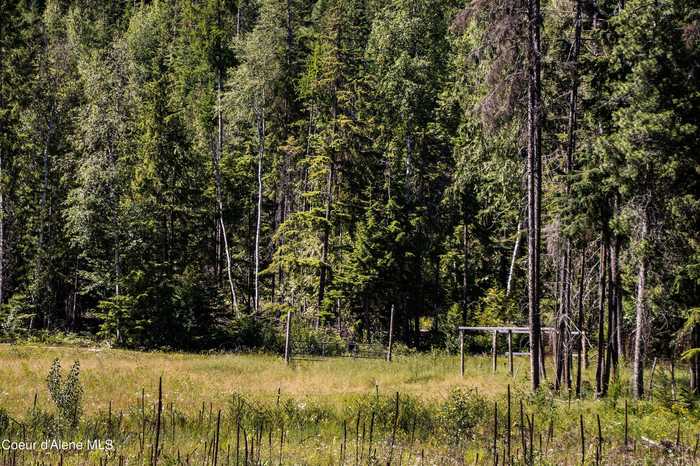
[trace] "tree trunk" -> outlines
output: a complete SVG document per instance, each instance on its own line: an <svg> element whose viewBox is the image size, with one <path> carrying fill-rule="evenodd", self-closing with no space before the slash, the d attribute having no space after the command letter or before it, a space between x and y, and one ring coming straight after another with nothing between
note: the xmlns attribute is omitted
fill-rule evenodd
<svg viewBox="0 0 700 466"><path fill-rule="evenodd" d="M334 175L334 163L331 159L327 181L326 196L326 201L324 217L324 221L322 241L322 251L319 275L319 283L318 304L319 312L321 309L325 293L327 269L328 252L329 248L330 224L330 217L332 202L332 187Z"/></svg>
<svg viewBox="0 0 700 466"><path fill-rule="evenodd" d="M570 177L574 170L574 155L576 148L577 110L577 104L579 80L578 59L580 50L581 34L581 0L577 0L575 14L574 37L572 53L573 69L572 67L571 88L569 102L568 133L568 138L566 162L566 181L565 185L566 197L570 198L571 186ZM563 291L561 303L562 315L562 323L560 329L562 336L564 375L567 387L571 390L571 333L569 324L571 313L571 286L573 274L571 268L572 261L571 254L571 238L565 237L562 282Z"/></svg>
<svg viewBox="0 0 700 466"><path fill-rule="evenodd" d="M518 224L517 229L516 238L513 250L507 283L506 288L506 297L510 296L515 267L522 239L523 222L521 220Z"/></svg>
<svg viewBox="0 0 700 466"><path fill-rule="evenodd" d="M259 282L260 260L260 238L261 224L262 202L263 189L262 182L262 164L264 152L265 138L265 121L261 110L258 116L258 134L259 144L257 162L257 214L255 234L254 267L254 297L253 308L256 313L259 309Z"/></svg>
<svg viewBox="0 0 700 466"><path fill-rule="evenodd" d="M468 310L468 256L468 219L466 201L466 196L464 196L462 205L463 213L462 240L462 258L463 262L462 281L462 324L466 326Z"/></svg>
<svg viewBox="0 0 700 466"><path fill-rule="evenodd" d="M605 314L606 290L607 260L607 228L603 226L600 249L599 272L599 286L598 319L597 359L596 370L596 396L601 397L606 395L606 387L604 374L605 370Z"/></svg>
<svg viewBox="0 0 700 466"><path fill-rule="evenodd" d="M579 340L577 364L576 379L576 396L580 397L581 392L582 374L582 366L585 355L583 349L585 344L584 321L584 310L583 301L585 272L585 250L581 251L580 266L580 273L578 291L578 320L577 324L579 333Z"/></svg>
<svg viewBox="0 0 700 466"><path fill-rule="evenodd" d="M555 368L554 387L555 391L559 391L564 374L564 350L565 340L564 334L566 325L565 318L565 287L564 283L566 279L566 253L563 247L559 254L558 271L558 279L556 285L557 290L556 294L558 301L556 308L554 339L554 358Z"/></svg>
<svg viewBox="0 0 700 466"><path fill-rule="evenodd" d="M540 0L528 0L529 26L529 68L528 91L528 268L528 294L530 349L530 365L531 387L533 391L538 390L540 383L540 344L541 334L539 289L540 285L540 228L541 186L541 109L540 94L541 90L540 75Z"/></svg>
<svg viewBox="0 0 700 466"><path fill-rule="evenodd" d="M611 356L611 361L613 372L617 377L618 371L618 362L620 355L621 347L619 343L620 339L619 331L620 329L620 298L619 271L619 238L614 234L610 246L610 289L609 312L610 316L608 320L610 327L609 333L610 340L608 346Z"/></svg>
<svg viewBox="0 0 700 466"><path fill-rule="evenodd" d="M690 390L692 394L697 394L700 390L699 384L700 380L700 357L696 355L689 360L690 372ZM700 348L700 329L698 325L694 325L691 331L690 344L690 348Z"/></svg>
<svg viewBox="0 0 700 466"><path fill-rule="evenodd" d="M223 79L221 65L217 71L217 139L216 148L214 154L214 168L219 226L224 245L224 250L227 267L227 275L232 302L233 310L238 318L239 315L238 302L232 276L231 257L223 215L222 184L221 168L220 168L223 144L223 125L221 95L222 93L222 83Z"/></svg>
<svg viewBox="0 0 700 466"><path fill-rule="evenodd" d="M614 290L615 332L616 342L615 340L616 352L616 363L623 360L625 356L624 351L625 351L623 335L623 320L622 297L622 291L619 261L621 244L621 240L618 235L614 235L613 244L613 249L614 257L611 257L611 279ZM617 212L619 202L618 197L615 200L615 208Z"/></svg>
<svg viewBox="0 0 700 466"><path fill-rule="evenodd" d="M4 229L5 219L4 191L3 176L3 156L1 148L0 151L0 305L4 304L4 279L5 247L4 248L5 241Z"/></svg>
<svg viewBox="0 0 700 466"><path fill-rule="evenodd" d="M647 271L647 261L643 252L640 261L638 271L638 279L636 309L635 334L634 349L633 376L632 384L634 397L640 400L644 393L644 351L645 313L645 283ZM642 227L641 238L643 242L646 238L648 229L646 214L642 221L641 229Z"/></svg>
<svg viewBox="0 0 700 466"><path fill-rule="evenodd" d="M606 273L607 275L606 280L608 281L606 293L607 306L608 310L607 315L607 328L606 349L606 353L603 377L604 392L607 394L613 361L617 359L614 353L613 343L615 338L614 333L615 326L614 321L613 293L612 274L612 254L613 247L609 239L608 242L608 257Z"/></svg>

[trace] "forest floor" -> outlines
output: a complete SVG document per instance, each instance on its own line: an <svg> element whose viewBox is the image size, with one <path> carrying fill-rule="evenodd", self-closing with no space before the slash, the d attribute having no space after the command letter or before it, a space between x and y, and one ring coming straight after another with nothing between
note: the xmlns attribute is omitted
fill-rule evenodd
<svg viewBox="0 0 700 466"><path fill-rule="evenodd" d="M700 430L700 411L682 388L688 382L680 376L674 398L666 368L657 366L651 400L635 401L626 398L627 383L612 382L607 400L595 401L590 390L595 368L586 370L583 400L570 399L567 393L555 395L548 386L535 396L528 393L527 358L516 357L514 378L507 375L506 358L500 358L497 375L491 372L491 356L471 356L466 359L464 379L460 377L458 357L441 354L398 355L391 364L379 359L327 358L297 359L287 367L278 355L149 353L100 348L48 347L0 344L0 440L41 440L55 436L70 440L112 439L116 450L82 450L73 445L63 451L65 464L188 464L219 465L260 464L494 464L494 450L499 464L509 456L521 464L581 464L582 454L586 464L695 464ZM80 423L73 429L49 394L46 377L55 358L62 362L64 382L72 362L79 361L83 390ZM58 451L40 449L18 452L27 465L58 460ZM11 450L0 450L0 464L18 464ZM162 376L162 415L158 416L159 380ZM511 390L510 417L506 391Z"/></svg>

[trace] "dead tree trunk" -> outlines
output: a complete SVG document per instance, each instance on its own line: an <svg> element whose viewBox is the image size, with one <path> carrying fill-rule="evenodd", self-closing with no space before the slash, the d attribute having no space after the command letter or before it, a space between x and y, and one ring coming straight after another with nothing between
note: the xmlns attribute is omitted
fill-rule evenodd
<svg viewBox="0 0 700 466"><path fill-rule="evenodd" d="M619 273L619 240L616 235L613 235L610 246L609 276L610 280L609 291L609 307L608 311L609 315L608 321L609 327L609 332L608 351L610 355L608 365L612 365L612 373L616 376L618 372L618 362L620 349L618 332L620 327L619 320L619 302L620 298Z"/></svg>
<svg viewBox="0 0 700 466"><path fill-rule="evenodd" d="M613 247L611 257L611 285L614 290L614 308L615 316L614 320L615 326L615 353L616 359L613 361L616 365L619 361L623 361L625 356L624 351L623 326L622 291L619 262L621 242L619 235L614 235L613 242ZM616 210L618 205L618 201L616 198L615 202Z"/></svg>
<svg viewBox="0 0 700 466"><path fill-rule="evenodd" d="M541 348L540 297L540 218L541 196L541 128L540 37L540 0L528 0L529 28L529 68L528 91L528 245L528 300L530 344L530 365L531 387L533 391L538 390L540 383L540 352Z"/></svg>
<svg viewBox="0 0 700 466"><path fill-rule="evenodd" d="M216 148L213 154L213 159L217 206L220 233L223 239L224 250L227 267L227 275L232 302L233 310L238 317L239 311L237 297L232 276L232 268L230 252L225 224L223 216L222 183L221 169L220 167L222 154L223 140L223 129L222 106L221 100L222 90L223 72L220 65L217 74L217 135ZM217 264L219 259L217 254Z"/></svg>
<svg viewBox="0 0 700 466"><path fill-rule="evenodd" d="M602 230L600 250L598 294L599 298L598 307L598 327L597 350L596 379L596 397L602 397L606 395L607 388L604 383L605 361L605 314L606 292L607 258L607 228L604 226Z"/></svg>
<svg viewBox="0 0 700 466"><path fill-rule="evenodd" d="M638 271L636 309L634 351L633 374L632 386L635 398L641 399L644 393L644 351L645 313L645 283L647 271L647 260L643 253L639 262ZM644 241L647 235L648 221L645 214L642 220L641 231L641 240Z"/></svg>
<svg viewBox="0 0 700 466"><path fill-rule="evenodd" d="M583 298L585 274L585 250L581 252L580 265L580 273L578 291L578 318L577 323L579 334L579 340L577 364L576 377L576 396L580 397L581 392L582 374L582 366L585 355L583 350L585 343L584 322L584 313Z"/></svg>
<svg viewBox="0 0 700 466"><path fill-rule="evenodd" d="M523 222L522 221L518 223L515 242L511 259L510 267L507 281L506 290L506 298L510 295L512 287L512 283L514 274L515 266L517 259L522 239Z"/></svg>

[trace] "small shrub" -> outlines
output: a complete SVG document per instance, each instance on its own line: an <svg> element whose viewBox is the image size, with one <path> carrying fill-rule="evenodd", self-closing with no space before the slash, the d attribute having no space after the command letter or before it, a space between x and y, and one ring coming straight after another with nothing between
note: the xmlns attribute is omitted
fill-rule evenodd
<svg viewBox="0 0 700 466"><path fill-rule="evenodd" d="M438 417L438 424L442 433L448 438L463 438L466 436L474 437L475 429L479 423L483 420L487 413L488 402L475 390L469 389L453 388L446 401L441 405Z"/></svg>
<svg viewBox="0 0 700 466"><path fill-rule="evenodd" d="M349 419L356 418L358 413L367 420L371 418L373 412L375 416L375 430L388 432L392 431L396 410L396 394L392 395L368 395L357 398L345 407L343 418ZM408 434L415 432L418 437L421 433L429 433L433 427L434 415L426 403L415 397L405 394L399 394L399 416L396 430Z"/></svg>
<svg viewBox="0 0 700 466"><path fill-rule="evenodd" d="M344 354L347 349L347 345L343 339L338 333L331 329L323 328L315 328L311 326L301 324L297 325L292 324L292 342L293 352L297 354L322 355L325 356L336 356Z"/></svg>
<svg viewBox="0 0 700 466"><path fill-rule="evenodd" d="M25 295L19 294L15 294L9 298L8 304L0 305L0 337L6 339L13 340L24 335L27 322L32 318L31 307Z"/></svg>
<svg viewBox="0 0 700 466"><path fill-rule="evenodd" d="M229 328L229 335L230 343L234 349L252 349L265 350L275 352L280 352L283 348L283 340L281 340L281 335L273 322L267 319L257 319L253 316L244 316L233 321Z"/></svg>
<svg viewBox="0 0 700 466"><path fill-rule="evenodd" d="M82 413L82 404L83 388L80 381L80 366L79 361L75 361L68 374L65 381L62 380L61 367L59 359L55 359L52 364L51 368L47 377L47 384L50 395L58 411L58 416L57 420L60 424L59 428L65 425L75 429L78 425Z"/></svg>
<svg viewBox="0 0 700 466"><path fill-rule="evenodd" d="M27 424L32 427L32 430L39 432L45 437L53 437L58 436L61 432L61 424L57 416L41 409L42 408L35 407L30 410L27 416Z"/></svg>
<svg viewBox="0 0 700 466"><path fill-rule="evenodd" d="M4 408L0 408L0 435L2 435L9 429L9 425L10 421L9 416Z"/></svg>

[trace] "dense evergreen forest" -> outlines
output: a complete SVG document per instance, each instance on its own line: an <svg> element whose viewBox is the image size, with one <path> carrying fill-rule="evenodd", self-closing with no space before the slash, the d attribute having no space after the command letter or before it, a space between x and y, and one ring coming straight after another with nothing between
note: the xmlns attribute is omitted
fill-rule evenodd
<svg viewBox="0 0 700 466"><path fill-rule="evenodd" d="M395 339L413 348L454 348L458 324L556 326L561 362L572 357L575 330L584 329L598 350L598 392L603 394L621 359L634 361L636 388L642 389L643 362L651 356L678 357L683 350L700 346L699 139L700 7L690 0L451 0L21 0L0 1L0 317L4 336L61 331L89 334L125 347L191 349L273 347L288 310L295 312L296 326L351 342L384 339L393 305ZM570 381L570 364L559 364L557 371ZM697 355L686 353L697 367Z"/></svg>

